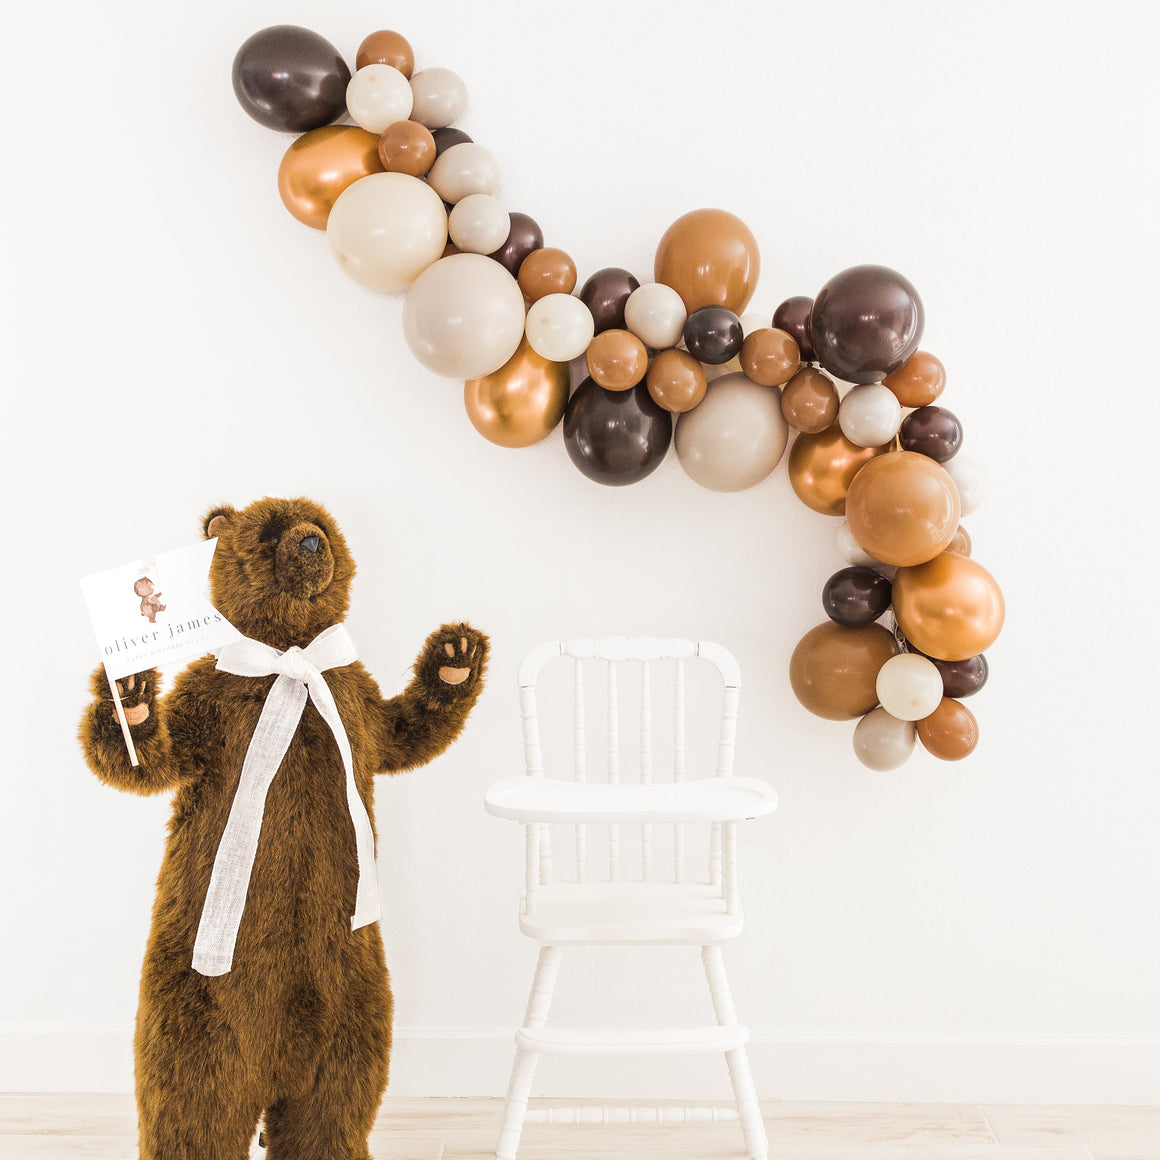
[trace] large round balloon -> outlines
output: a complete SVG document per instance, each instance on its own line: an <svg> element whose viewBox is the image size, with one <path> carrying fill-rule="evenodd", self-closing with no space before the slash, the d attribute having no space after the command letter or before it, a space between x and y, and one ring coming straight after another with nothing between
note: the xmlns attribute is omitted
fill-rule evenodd
<svg viewBox="0 0 1160 1160"><path fill-rule="evenodd" d="M616 486L634 483L650 475L663 460L671 440L672 416L651 399L646 385L642 383L626 391L607 391L590 378L585 378L567 404L563 429L565 446L572 461L585 476L601 484Z"/></svg>
<svg viewBox="0 0 1160 1160"><path fill-rule="evenodd" d="M357 180L384 169L379 152L379 136L355 126L325 126L306 133L291 144L283 158L278 171L278 190L284 205L296 219L316 229L325 229L331 209L340 194Z"/></svg>
<svg viewBox="0 0 1160 1160"><path fill-rule="evenodd" d="M778 389L755 384L742 373L731 373L718 378L709 384L703 401L678 419L675 438L677 454L683 468L695 481L712 490L730 492L754 486L773 471L784 453L789 429L782 414Z"/></svg>
<svg viewBox="0 0 1160 1160"><path fill-rule="evenodd" d="M953 482L940 465L926 456L914 452L902 451L883 454L867 464L853 479L846 498L846 515L853 537L870 556L885 563L902 566L918 565L932 559L946 549L958 528L960 513L958 494Z"/></svg>
<svg viewBox="0 0 1160 1160"><path fill-rule="evenodd" d="M245 111L262 125L277 130L300 133L329 124L346 112L346 90L351 77L349 68L336 48L323 37L307 29L292 25L277 25L251 35L239 49L233 61L232 74L234 93Z"/></svg>
<svg viewBox="0 0 1160 1160"><path fill-rule="evenodd" d="M816 434L799 434L791 448L788 464L789 481L799 499L813 510L823 514L840 516L845 513L847 492L855 477L865 464L882 452L886 448L860 447L847 440L836 424Z"/></svg>
<svg viewBox="0 0 1160 1160"><path fill-rule="evenodd" d="M542 440L562 419L568 396L570 380L568 363L551 363L535 352L524 337L515 353L501 368L489 375L466 382L464 392L465 407L471 423L489 441L504 447L525 447Z"/></svg>
<svg viewBox="0 0 1160 1160"><path fill-rule="evenodd" d="M499 263L484 255L459 253L440 259L421 273L412 284L404 301L402 319L405 338L418 361L437 374L465 380L488 376L502 367L516 352L524 332L524 300L515 278Z"/></svg>
<svg viewBox="0 0 1160 1160"><path fill-rule="evenodd" d="M807 632L796 647L790 659L790 679L793 690L801 704L813 714L828 720L847 720L860 717L877 705L876 678L881 666L899 650L892 634L882 626L846 627L828 621Z"/></svg>
<svg viewBox="0 0 1160 1160"><path fill-rule="evenodd" d="M935 660L961 661L981 653L994 642L1002 628L1005 612L1002 592L991 574L973 559L950 552L945 552L926 563L898 569L893 581L893 609L900 629L915 648Z"/></svg>
<svg viewBox="0 0 1160 1160"><path fill-rule="evenodd" d="M756 239L747 225L734 215L723 210L707 208L690 212L677 219L665 232L658 245L654 262L654 279L675 289L681 297L688 314L707 305L724 306L739 316L752 296L760 271L760 257Z"/></svg>
<svg viewBox="0 0 1160 1160"><path fill-rule="evenodd" d="M810 336L815 355L824 368L840 379L858 384L877 382L904 364L917 348L922 334L924 317L922 304L913 285L902 275L884 266L862 265L845 270L829 280L815 299L810 316Z"/></svg>

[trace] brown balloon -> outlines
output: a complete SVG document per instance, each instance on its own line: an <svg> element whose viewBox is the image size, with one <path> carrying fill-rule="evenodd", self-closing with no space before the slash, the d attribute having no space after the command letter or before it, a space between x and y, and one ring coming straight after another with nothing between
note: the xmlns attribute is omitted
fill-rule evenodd
<svg viewBox="0 0 1160 1160"><path fill-rule="evenodd" d="M568 363L552 363L535 352L524 337L514 355L500 369L485 377L467 381L464 390L464 401L468 416L475 427L485 438L498 445L512 448L530 446L546 437L562 419L569 394L570 379Z"/></svg>
<svg viewBox="0 0 1160 1160"><path fill-rule="evenodd" d="M727 211L707 208L693 211L677 219L665 232L658 245L654 261L654 279L675 289L681 297L688 313L709 305L723 306L739 315L752 297L760 271L760 256L756 240L746 223Z"/></svg>
<svg viewBox="0 0 1160 1160"><path fill-rule="evenodd" d="M847 492L856 475L866 463L883 452L885 447L860 447L847 440L838 426L834 425L818 434L799 434L790 451L788 473L793 490L806 506L822 514L840 516L845 513Z"/></svg>
<svg viewBox="0 0 1160 1160"><path fill-rule="evenodd" d="M286 151L278 170L278 190L284 205L296 219L316 229L325 229L330 210L340 194L349 186L364 176L382 171L378 150L379 138L358 126L322 126L309 132L294 141Z"/></svg>
<svg viewBox="0 0 1160 1160"><path fill-rule="evenodd" d="M941 394L946 382L945 368L939 359L929 353L918 350L898 369L884 379L885 384L895 395L903 406L915 408L931 404Z"/></svg>
<svg viewBox="0 0 1160 1160"><path fill-rule="evenodd" d="M931 715L917 722L917 735L924 747L932 756L944 760L958 760L967 756L975 749L980 735L977 720L969 709L953 698L944 697Z"/></svg>
<svg viewBox="0 0 1160 1160"><path fill-rule="evenodd" d="M807 434L816 434L826 430L834 424L838 416L840 401L836 386L825 373L815 368L807 366L801 369L787 382L782 391L781 402L783 414L790 427Z"/></svg>
<svg viewBox="0 0 1160 1160"><path fill-rule="evenodd" d="M647 388L654 401L665 410L675 413L683 413L691 410L703 400L707 391L707 379L703 365L686 351L672 348L660 352L655 356L647 372Z"/></svg>
<svg viewBox="0 0 1160 1160"><path fill-rule="evenodd" d="M946 549L957 530L961 513L957 488L945 469L925 455L908 451L891 451L868 463L855 477L847 493L846 515L852 535L861 548L877 561L898 566L913 566L929 561Z"/></svg>
<svg viewBox="0 0 1160 1160"><path fill-rule="evenodd" d="M542 247L529 254L519 267L518 282L525 297L532 303L551 293L571 294L577 283L577 270L573 259L563 250L552 247Z"/></svg>
<svg viewBox="0 0 1160 1160"><path fill-rule="evenodd" d="M740 354L740 367L750 379L762 386L780 386L788 382L797 372L801 364L801 354L796 340L786 331L774 328L759 328L744 338Z"/></svg>
<svg viewBox="0 0 1160 1160"><path fill-rule="evenodd" d="M388 172L397 172L421 178L429 171L436 157L435 141L429 129L415 121L403 120L390 124L379 138L378 150L381 164Z"/></svg>
<svg viewBox="0 0 1160 1160"><path fill-rule="evenodd" d="M522 262L534 251L543 247L544 239L541 228L533 218L519 211L509 213L510 227L508 236L503 245L493 252L489 256L505 267L516 278Z"/></svg>
<svg viewBox="0 0 1160 1160"><path fill-rule="evenodd" d="M878 705L876 681L880 667L899 651L892 633L882 626L875 624L859 627L847 627L828 621L808 631L795 648L790 661L790 680L794 693L805 708L815 715L828 720L848 720L860 717Z"/></svg>
<svg viewBox="0 0 1160 1160"><path fill-rule="evenodd" d="M370 64L384 64L398 69L405 77L410 78L414 68L414 54L410 43L399 33L388 30L381 30L369 34L359 46L356 57L356 69L360 69Z"/></svg>
<svg viewBox="0 0 1160 1160"><path fill-rule="evenodd" d="M946 550L961 555L969 557L971 555L972 545L971 537L965 528L960 524L946 549Z"/></svg>
<svg viewBox="0 0 1160 1160"><path fill-rule="evenodd" d="M587 349L586 361L589 374L598 385L610 390L628 390L636 385L643 379L648 368L648 356L646 348L640 339L627 330L606 330L594 336Z"/></svg>
<svg viewBox="0 0 1160 1160"><path fill-rule="evenodd" d="M893 581L893 609L899 628L916 649L936 660L961 661L983 652L995 641L1004 624L1005 606L1001 590L989 572L970 557L944 552L932 560L916 566L899 568Z"/></svg>

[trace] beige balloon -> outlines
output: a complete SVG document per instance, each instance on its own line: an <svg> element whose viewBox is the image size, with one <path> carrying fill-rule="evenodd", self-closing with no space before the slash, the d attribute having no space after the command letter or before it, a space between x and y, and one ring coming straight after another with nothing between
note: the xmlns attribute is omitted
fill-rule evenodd
<svg viewBox="0 0 1160 1160"><path fill-rule="evenodd" d="M913 722L901 720L893 716L883 707L874 708L860 720L854 731L853 746L855 754L861 763L874 771L883 772L895 769L904 763L914 750L916 730Z"/></svg>
<svg viewBox="0 0 1160 1160"><path fill-rule="evenodd" d="M456 203L448 218L448 229L452 241L460 251L485 254L489 254L503 245L510 231L510 215L501 202L491 195L479 193L468 195Z"/></svg>
<svg viewBox="0 0 1160 1160"><path fill-rule="evenodd" d="M431 186L446 203L454 204L472 194L493 194L498 186L500 177L498 163L494 155L486 148L474 142L463 142L452 146L439 155L428 172L427 179Z"/></svg>

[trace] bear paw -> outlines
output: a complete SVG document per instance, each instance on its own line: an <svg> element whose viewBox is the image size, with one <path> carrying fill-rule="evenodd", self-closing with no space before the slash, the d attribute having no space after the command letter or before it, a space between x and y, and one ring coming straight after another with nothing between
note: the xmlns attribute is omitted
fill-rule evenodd
<svg viewBox="0 0 1160 1160"><path fill-rule="evenodd" d="M488 639L484 634L464 623L444 626L428 639L418 669L429 696L438 705L475 695L479 688L488 650Z"/></svg>

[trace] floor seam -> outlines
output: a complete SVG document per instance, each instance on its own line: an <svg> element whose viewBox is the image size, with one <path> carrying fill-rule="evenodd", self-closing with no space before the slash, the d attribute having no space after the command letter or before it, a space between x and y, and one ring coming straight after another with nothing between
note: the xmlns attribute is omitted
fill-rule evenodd
<svg viewBox="0 0 1160 1160"><path fill-rule="evenodd" d="M984 1107L980 1105L978 1111L986 1127L992 1138L993 1142L997 1145L1001 1143L987 1115Z"/></svg>

